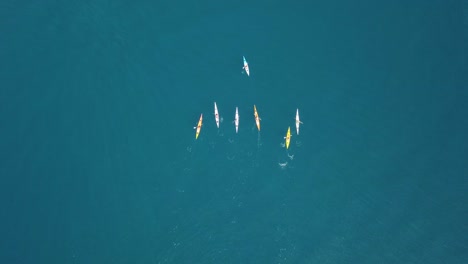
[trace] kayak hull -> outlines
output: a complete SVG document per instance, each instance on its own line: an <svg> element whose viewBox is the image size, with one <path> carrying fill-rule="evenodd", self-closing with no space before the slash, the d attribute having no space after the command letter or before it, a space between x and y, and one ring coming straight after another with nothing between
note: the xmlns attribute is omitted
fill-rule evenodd
<svg viewBox="0 0 468 264"><path fill-rule="evenodd" d="M290 132L290 127L288 127L288 129L287 133L285 137L285 145L287 149L289 148L291 135Z"/></svg>
<svg viewBox="0 0 468 264"><path fill-rule="evenodd" d="M203 115L202 113L201 115L198 122L196 129L196 139L198 139L201 129L202 125Z"/></svg>
<svg viewBox="0 0 468 264"><path fill-rule="evenodd" d="M244 56L243 57L243 66L244 64L243 68L248 76L250 76L249 66L247 61L246 60Z"/></svg>
<svg viewBox="0 0 468 264"><path fill-rule="evenodd" d="M297 108L296 115L296 131L298 136L299 134L299 130L300 124L301 122L299 118L299 113Z"/></svg>
<svg viewBox="0 0 468 264"><path fill-rule="evenodd" d="M260 130L260 118L257 111L255 104L254 107L254 114L256 125L258 129L259 132Z"/></svg>
<svg viewBox="0 0 468 264"><path fill-rule="evenodd" d="M214 102L214 111L216 112L214 112L216 124L218 129L219 127L219 115L217 107L216 102Z"/></svg>
<svg viewBox="0 0 468 264"><path fill-rule="evenodd" d="M238 111L238 107L236 107L235 118L235 125L236 133L238 133L239 119Z"/></svg>

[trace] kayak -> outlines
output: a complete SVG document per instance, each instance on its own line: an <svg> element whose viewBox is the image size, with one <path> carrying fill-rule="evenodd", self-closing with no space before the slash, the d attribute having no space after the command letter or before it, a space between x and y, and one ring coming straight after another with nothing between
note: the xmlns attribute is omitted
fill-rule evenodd
<svg viewBox="0 0 468 264"><path fill-rule="evenodd" d="M288 127L288 130L286 136L284 137L285 139L285 144L287 149L289 148L291 135L290 131L290 127Z"/></svg>
<svg viewBox="0 0 468 264"><path fill-rule="evenodd" d="M200 118L196 127L193 128L196 129L196 140L198 137L202 126L202 122L203 114L201 114Z"/></svg>
<svg viewBox="0 0 468 264"><path fill-rule="evenodd" d="M238 133L239 119L238 111L238 107L236 107L235 117L235 121L234 119L235 123L236 133Z"/></svg>
<svg viewBox="0 0 468 264"><path fill-rule="evenodd" d="M250 72L249 71L249 67L248 63L243 55L243 68L248 76L249 76Z"/></svg>
<svg viewBox="0 0 468 264"><path fill-rule="evenodd" d="M215 117L215 119L217 127L219 128L219 116L217 106L215 101L214 103L214 107L215 113L214 111Z"/></svg>
<svg viewBox="0 0 468 264"><path fill-rule="evenodd" d="M254 115L256 123L256 125L259 131L260 131L260 118L257 111L255 104L254 107Z"/></svg>
<svg viewBox="0 0 468 264"><path fill-rule="evenodd" d="M297 108L296 117L296 127L297 135L299 135L299 127L301 123L302 125L302 123L299 118L299 112Z"/></svg>

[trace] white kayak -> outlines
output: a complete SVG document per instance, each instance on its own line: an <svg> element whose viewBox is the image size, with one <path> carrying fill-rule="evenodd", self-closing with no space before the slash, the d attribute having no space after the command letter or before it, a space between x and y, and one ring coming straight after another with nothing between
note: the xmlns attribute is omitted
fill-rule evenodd
<svg viewBox="0 0 468 264"><path fill-rule="evenodd" d="M235 122L236 133L238 133L239 119L238 111L238 107L236 107L235 118L234 122Z"/></svg>
<svg viewBox="0 0 468 264"><path fill-rule="evenodd" d="M217 106L215 101L214 103L214 111L216 112L214 112L216 124L219 129L219 116Z"/></svg>
<svg viewBox="0 0 468 264"><path fill-rule="evenodd" d="M299 118L299 112L297 108L296 115L296 119L295 117L296 123L296 127L297 135L299 135L299 128L301 123L302 125L302 123Z"/></svg>
<svg viewBox="0 0 468 264"><path fill-rule="evenodd" d="M250 75L248 63L243 55L243 68L248 76Z"/></svg>

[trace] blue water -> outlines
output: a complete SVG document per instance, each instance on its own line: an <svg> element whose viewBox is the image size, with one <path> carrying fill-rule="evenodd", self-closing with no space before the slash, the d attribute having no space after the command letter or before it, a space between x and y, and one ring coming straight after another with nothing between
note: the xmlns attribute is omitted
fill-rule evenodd
<svg viewBox="0 0 468 264"><path fill-rule="evenodd" d="M468 263L468 117L468 3L464 1L341 1L288 3L284 1L199 2L183 1L80 1L74 3L47 1L7 1L0 5L0 263ZM296 108L300 109L302 124L300 135L295 134L294 119ZM216 100L223 121L217 130L212 110ZM193 128L202 112L205 121L197 141ZM289 150L282 146L288 126L294 129ZM253 117L254 103L260 113L262 128L258 133ZM239 107L240 127L237 135L233 123L235 107ZM251 77L242 72L242 55L250 62Z"/></svg>

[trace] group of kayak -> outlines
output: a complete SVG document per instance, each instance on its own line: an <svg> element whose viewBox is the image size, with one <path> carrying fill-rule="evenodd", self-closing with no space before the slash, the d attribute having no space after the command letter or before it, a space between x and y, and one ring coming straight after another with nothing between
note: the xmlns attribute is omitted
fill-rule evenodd
<svg viewBox="0 0 468 264"><path fill-rule="evenodd" d="M201 114L197 125L197 126L193 128L196 129L196 134L195 136L197 140L200 133L203 121L203 114ZM254 105L254 114L255 122L258 130L259 132L261 127L260 125L260 121L261 119L257 111L256 105ZM220 121L219 114L216 102L214 102L214 110L215 120L217 127L218 129L219 127ZM299 131L300 125L302 122L299 117L299 111L297 108L296 113L295 122L297 135L299 135ZM285 145L287 149L289 148L291 136L290 127L288 127L288 128L285 138L284 136L285 141ZM236 107L234 121L236 133L238 133L239 121L238 107Z"/></svg>
<svg viewBox="0 0 468 264"><path fill-rule="evenodd" d="M203 118L203 114L201 114L197 125L197 126L193 128L196 129L196 138L197 140L201 130ZM258 131L260 131L260 119L255 104L254 107L254 116L256 124ZM214 102L214 112L216 124L219 129L219 127L220 119L216 102ZM302 123L299 118L299 111L297 108L295 120L296 122L296 132L298 136L299 134L299 127ZM235 125L236 133L238 133L239 120L238 107L236 107L234 123ZM285 138L284 136L285 141L285 145L287 149L289 148L291 136L290 130L289 126L288 129ZM244 56L243 57L243 69L249 77L250 73L248 63Z"/></svg>

